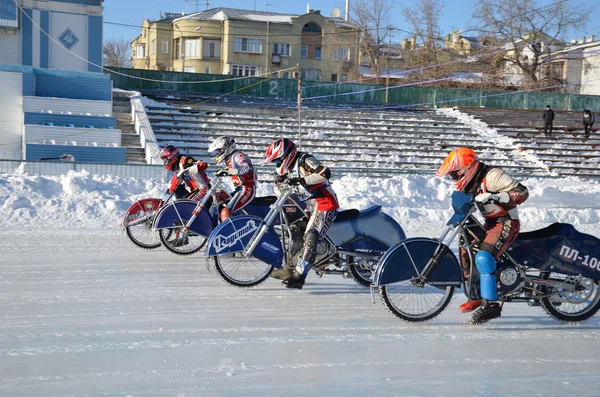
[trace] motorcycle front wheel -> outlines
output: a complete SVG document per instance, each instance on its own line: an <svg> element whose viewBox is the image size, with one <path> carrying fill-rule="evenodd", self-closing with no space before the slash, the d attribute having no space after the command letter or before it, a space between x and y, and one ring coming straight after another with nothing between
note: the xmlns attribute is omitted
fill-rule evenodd
<svg viewBox="0 0 600 397"><path fill-rule="evenodd" d="M421 322L429 320L437 316L444 310L451 300L453 296L454 290L454 286L441 287L437 287L427 284L423 287L418 287L412 284L410 280L384 285L379 287L379 292L383 303L387 310L402 320L410 322Z"/></svg>
<svg viewBox="0 0 600 397"><path fill-rule="evenodd" d="M126 233L129 239L136 245L142 248L147 249L154 249L160 247L161 242L157 232L153 229L151 220L132 226L126 226Z"/></svg>
<svg viewBox="0 0 600 397"><path fill-rule="evenodd" d="M232 254L214 256L209 258L221 278L228 283L235 286L246 288L255 286L263 282L268 279L274 267L253 257L244 257L242 253L234 253Z"/></svg>
<svg viewBox="0 0 600 397"><path fill-rule="evenodd" d="M180 255L191 255L201 250L206 243L207 239L206 237L190 232L185 239L179 239L179 228L160 228L158 233L160 241L165 248L171 252Z"/></svg>

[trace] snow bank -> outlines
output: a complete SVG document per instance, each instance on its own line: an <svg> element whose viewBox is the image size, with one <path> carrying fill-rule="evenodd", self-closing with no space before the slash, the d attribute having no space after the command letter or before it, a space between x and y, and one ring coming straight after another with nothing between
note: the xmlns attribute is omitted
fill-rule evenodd
<svg viewBox="0 0 600 397"><path fill-rule="evenodd" d="M167 184L130 178L93 175L88 173L71 171L67 174L57 177L48 177L21 175L6 175L0 182L0 207L4 215L0 221L2 227L11 228L30 224L42 227L89 228L118 228L122 214L135 200L147 197L161 197ZM363 209L373 205L381 205L385 211L401 224L409 235L438 236L451 214L449 198L453 190L452 184L446 180L425 175L405 175L382 179L368 179L355 174L334 181L333 185L343 209L355 208ZM588 180L572 177L556 179L529 178L521 182L530 189L530 199L519 207L523 231L536 229L557 221L572 223L581 231L600 236L600 205L597 198L600 193L600 181ZM271 185L267 183L259 183L258 196L272 195Z"/></svg>

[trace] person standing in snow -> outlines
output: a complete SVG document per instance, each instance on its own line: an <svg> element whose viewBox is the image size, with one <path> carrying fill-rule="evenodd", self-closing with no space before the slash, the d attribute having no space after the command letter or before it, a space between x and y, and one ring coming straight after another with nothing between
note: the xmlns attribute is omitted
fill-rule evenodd
<svg viewBox="0 0 600 397"><path fill-rule="evenodd" d="M593 113L589 110L585 109L583 115L584 135L586 139L589 138L592 128L593 125L595 121L595 117Z"/></svg>
<svg viewBox="0 0 600 397"><path fill-rule="evenodd" d="M543 114L544 126L544 132L547 136L551 134L552 132L553 127L553 123L555 116L554 112L551 108L548 104L545 109Z"/></svg>
<svg viewBox="0 0 600 397"><path fill-rule="evenodd" d="M329 182L331 175L330 170L309 153L299 152L294 142L286 138L279 138L270 144L266 151L263 166L272 162L277 166L275 183L281 183L285 181L290 185L300 186L310 194L310 199L306 201L310 217L304 235L303 253L295 268L285 265L271 273L272 277L283 280L282 284L288 288L302 289L307 275L314 264L317 254L317 245L335 219L339 205L336 195Z"/></svg>
<svg viewBox="0 0 600 397"><path fill-rule="evenodd" d="M516 238L520 229L520 223L516 206L527 200L529 193L527 188L500 169L480 162L475 152L471 148L461 147L450 152L441 165L435 175L439 177L449 176L454 182L457 190L464 193L475 195L475 201L485 221L486 234L479 246L479 251L475 256L475 265L480 274L480 295L483 300L470 300L459 307L460 312L469 312L479 309L478 317L483 322L499 317L502 309L501 305L496 301L498 297L497 285L495 273L497 260L507 249ZM468 271L469 265L465 263L461 256L461 266Z"/></svg>

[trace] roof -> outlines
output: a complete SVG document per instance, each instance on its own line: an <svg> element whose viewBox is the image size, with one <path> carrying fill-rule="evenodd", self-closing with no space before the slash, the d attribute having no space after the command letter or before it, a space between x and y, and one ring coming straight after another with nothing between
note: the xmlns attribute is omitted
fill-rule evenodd
<svg viewBox="0 0 600 397"><path fill-rule="evenodd" d="M271 12L248 10L220 7L190 14L174 19L174 22L189 20L208 21L240 20L249 21L279 23L292 24L292 19L302 16L297 14L292 14ZM355 25L340 18L328 17L324 17L339 27L355 27Z"/></svg>

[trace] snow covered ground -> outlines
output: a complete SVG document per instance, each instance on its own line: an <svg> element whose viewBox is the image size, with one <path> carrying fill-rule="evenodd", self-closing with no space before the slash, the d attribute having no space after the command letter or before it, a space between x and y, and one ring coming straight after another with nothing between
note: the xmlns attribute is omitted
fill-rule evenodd
<svg viewBox="0 0 600 397"><path fill-rule="evenodd" d="M181 258L162 249L141 250L120 234L120 216L134 199L160 195L166 185L152 181L73 173L60 177L4 175L0 179L0 197L2 236L0 268L0 396L175 396L509 396L593 396L600 386L600 315L578 325L566 325L549 318L540 307L506 304L502 317L483 326L469 326L466 315L458 312L460 293L443 314L427 324L417 325L404 324L385 310L378 297L373 305L368 290L338 276L310 277L303 290L286 290L273 279L251 290L232 288L207 269L201 254ZM378 203L404 227L408 236L438 236L448 215L450 184L444 180L415 175L370 181L353 174L333 183L344 207L365 208ZM521 181L530 188L531 197L520 209L524 232L559 220L575 224L577 229L600 237L600 182L574 178L530 179ZM269 194L269 185L262 184L258 194Z"/></svg>

